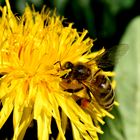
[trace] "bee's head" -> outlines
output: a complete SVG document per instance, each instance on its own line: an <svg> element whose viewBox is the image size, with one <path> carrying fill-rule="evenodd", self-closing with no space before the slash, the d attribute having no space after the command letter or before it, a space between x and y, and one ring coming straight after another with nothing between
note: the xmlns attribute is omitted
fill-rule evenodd
<svg viewBox="0 0 140 140"><path fill-rule="evenodd" d="M70 62L68 61L64 64L64 68L67 69L73 69L74 65Z"/></svg>
<svg viewBox="0 0 140 140"><path fill-rule="evenodd" d="M62 65L62 70L66 70L71 69L70 71L62 76L60 77L63 79L69 79L71 77L73 68L74 66L70 61L66 61L68 62L64 63L63 67Z"/></svg>
<svg viewBox="0 0 140 140"><path fill-rule="evenodd" d="M71 69L71 70L67 76L67 78L70 77L73 79L75 79L79 81L84 80L86 80L91 74L91 69L83 64L81 63L79 63L75 65L72 63L68 61L69 62L67 62L63 65L64 69Z"/></svg>

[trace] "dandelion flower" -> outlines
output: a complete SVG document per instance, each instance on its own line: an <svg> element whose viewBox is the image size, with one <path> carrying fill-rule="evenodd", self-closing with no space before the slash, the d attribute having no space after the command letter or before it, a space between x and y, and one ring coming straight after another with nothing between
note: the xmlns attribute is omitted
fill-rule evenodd
<svg viewBox="0 0 140 140"><path fill-rule="evenodd" d="M93 45L93 40L85 37L87 33L86 29L82 33L78 33L76 29L73 28L70 22L66 27L62 23L64 19L49 11L45 12L45 7L41 13L32 10L27 6L23 15L20 17L15 16L12 12L8 0L6 0L6 7L0 7L2 15L0 19L0 74L3 75L0 79L0 100L2 104L2 108L0 111L0 129L4 125L10 114L13 113L13 127L14 129L13 140L22 140L32 120L36 120L37 124L38 138L40 140L45 140L49 139L50 135L54 133L52 130L52 117L55 121L58 129L57 140L66 140L65 134L68 126L68 119L71 126L74 139L98 140L98 133L103 133L99 124L104 124L102 118L105 116L114 117L102 108L95 100L93 104L88 104L88 109L87 111L76 103L76 99L74 98L72 93L67 92L62 89L59 84L62 79L61 76L67 73L67 71L60 71L60 64L54 64L60 61L62 65L66 62L69 61L73 63L82 62L84 63L100 54L104 52L104 49L97 52L91 53L90 50ZM95 62L93 69L99 69ZM81 89L80 94L81 96L83 94Z"/></svg>

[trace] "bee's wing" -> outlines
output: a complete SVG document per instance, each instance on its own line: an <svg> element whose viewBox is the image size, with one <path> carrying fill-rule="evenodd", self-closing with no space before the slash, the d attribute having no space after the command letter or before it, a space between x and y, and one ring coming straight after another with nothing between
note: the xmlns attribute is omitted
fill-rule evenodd
<svg viewBox="0 0 140 140"><path fill-rule="evenodd" d="M89 60L89 62L87 62L88 64L92 63L92 61L96 62L96 64L97 64L99 68L106 68L114 66L127 51L128 49L128 45L124 44L121 44L119 45L111 47L113 48L107 49L102 53L101 54L96 56L93 60Z"/></svg>

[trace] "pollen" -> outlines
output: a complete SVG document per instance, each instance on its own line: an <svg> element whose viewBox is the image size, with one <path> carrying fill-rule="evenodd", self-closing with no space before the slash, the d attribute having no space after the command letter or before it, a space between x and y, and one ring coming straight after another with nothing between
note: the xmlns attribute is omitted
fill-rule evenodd
<svg viewBox="0 0 140 140"><path fill-rule="evenodd" d="M24 13L21 17L18 17L12 13L9 2L10 1L6 0L6 6L0 8L2 15L0 19L0 75L3 75L0 79L0 101L2 104L2 108L0 111L0 127L1 129L12 112L13 114L13 127L14 129L13 140L22 140L24 137L28 128L34 119L37 123L37 131L38 140L48 140L55 132L52 131L52 119L54 119L58 129L57 140L66 140L65 134L69 126L68 124L68 120L70 121L71 129L73 135L73 139L82 140L82 139L93 140L98 140L98 133L103 133L99 125L104 123L102 118L106 116L113 118L111 114L103 109L94 98L91 103L86 105L88 109L86 110L77 103L75 98L72 93L64 91L59 85L62 75L68 73L68 71L60 71L60 65L56 62L60 61L62 66L67 60L73 63L80 62L86 63L90 58L91 60L102 53L104 49L94 53L90 52L91 47L93 46L94 40L85 37L89 31L85 30L80 33L74 28L72 27L73 23L69 23L64 26L65 18L58 16L53 12L46 10L43 8L41 12L37 12L28 6L26 6ZM97 69L97 66L95 62L93 69ZM83 90L78 94L83 95Z"/></svg>

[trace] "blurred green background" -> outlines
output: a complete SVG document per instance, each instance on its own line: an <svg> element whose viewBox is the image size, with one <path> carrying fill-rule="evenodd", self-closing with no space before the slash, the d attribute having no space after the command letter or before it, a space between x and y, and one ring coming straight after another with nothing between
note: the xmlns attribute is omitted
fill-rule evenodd
<svg viewBox="0 0 140 140"><path fill-rule="evenodd" d="M124 57L118 62L114 68L116 72L116 78L117 83L116 94L116 98L120 104L120 106L113 109L111 113L115 115L115 120L111 120L110 118L105 118L106 124L102 128L105 133L103 135L99 135L100 139L101 140L140 140L140 85L139 87L140 81L140 4L139 0L43 0L10 0L11 6L14 13L21 15L23 13L26 3L30 5L35 5L36 10L40 11L44 4L49 8L53 10L56 9L58 15L62 15L66 18L68 22L73 22L75 27L79 32L86 28L89 32L89 36L94 39L96 38L95 47L99 49L105 46L105 48L110 48L115 45L120 44L126 44L128 47L128 51ZM13 132L12 127L12 117L10 117L8 121L0 131L0 139L5 140L7 135L8 140L11 138ZM25 139L32 139L32 140L36 139L35 132L36 134L36 130L32 128L29 128L27 133L33 133L31 137L27 134L26 135ZM5 0L0 0L0 5L5 5ZM118 52L116 49L116 54L119 53L119 45L118 47Z"/></svg>

